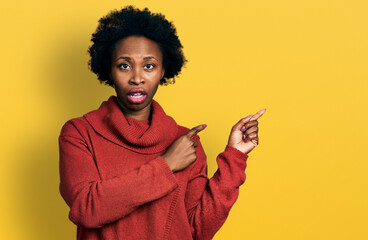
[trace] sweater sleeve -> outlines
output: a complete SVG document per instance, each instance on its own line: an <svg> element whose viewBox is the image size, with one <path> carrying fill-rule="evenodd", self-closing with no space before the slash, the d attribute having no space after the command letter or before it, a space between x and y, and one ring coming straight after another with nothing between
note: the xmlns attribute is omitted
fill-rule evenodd
<svg viewBox="0 0 368 240"><path fill-rule="evenodd" d="M243 184L245 180L245 172L247 155L228 145L223 153L219 154L217 158L218 169L210 180L207 175L206 157L200 142L197 149L197 160L193 166L190 180L189 180L185 198L185 203L190 224L193 238L203 240L211 239L224 223L228 215L231 208L237 199L239 192L239 186Z"/></svg>
<svg viewBox="0 0 368 240"><path fill-rule="evenodd" d="M89 228L98 228L104 225L118 220L135 210L139 206L162 197L173 191L178 185L174 175L164 160L160 156L154 159L134 170L108 180L101 180L93 156L84 139L72 124L66 124L63 128L62 132L59 138L60 160L60 191L62 196L70 208L69 219L77 225Z"/></svg>

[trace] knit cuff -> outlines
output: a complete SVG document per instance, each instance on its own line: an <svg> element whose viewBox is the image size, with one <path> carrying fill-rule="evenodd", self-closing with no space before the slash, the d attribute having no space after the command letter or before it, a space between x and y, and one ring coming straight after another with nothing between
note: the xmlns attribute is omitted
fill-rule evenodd
<svg viewBox="0 0 368 240"><path fill-rule="evenodd" d="M229 145L227 145L225 149L224 153L228 153L234 156L235 158L233 159L238 159L242 162L240 163L244 163L243 169L244 168L245 170L246 164L246 160L248 159L248 155L233 147Z"/></svg>
<svg viewBox="0 0 368 240"><path fill-rule="evenodd" d="M176 189L177 185L178 187L178 183L176 178L174 174L166 162L163 158L159 156L156 159L160 166L166 177L169 182L174 184Z"/></svg>

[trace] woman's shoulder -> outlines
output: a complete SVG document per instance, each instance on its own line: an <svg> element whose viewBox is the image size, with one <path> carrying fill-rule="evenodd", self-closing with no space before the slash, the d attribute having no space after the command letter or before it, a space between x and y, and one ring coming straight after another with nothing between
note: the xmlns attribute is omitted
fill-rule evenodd
<svg viewBox="0 0 368 240"><path fill-rule="evenodd" d="M90 126L84 116L82 117L74 118L69 120L62 126L60 136L69 136L73 137L74 136L78 136L83 135L82 133L89 130L87 129L91 127Z"/></svg>
<svg viewBox="0 0 368 240"><path fill-rule="evenodd" d="M102 102L99 108L92 110L81 117L73 118L69 120L62 126L61 133L60 135L74 136L76 134L83 135L83 133L86 133L92 129L91 123L88 121L88 117L97 118L95 117L103 118L104 114L105 116L108 111L110 111L109 106L113 104L114 104L114 96L112 96L106 101Z"/></svg>

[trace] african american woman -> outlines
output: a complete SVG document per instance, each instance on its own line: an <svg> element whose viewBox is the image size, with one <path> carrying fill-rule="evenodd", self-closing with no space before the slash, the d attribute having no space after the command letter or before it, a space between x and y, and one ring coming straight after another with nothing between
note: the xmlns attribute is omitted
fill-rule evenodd
<svg viewBox="0 0 368 240"><path fill-rule="evenodd" d="M174 26L161 14L155 14L146 9L141 10L129 6L119 10L114 10L100 20L96 31L92 36L92 45L89 50L91 70L95 73L100 81L115 88L116 96L112 96L97 109L86 114L82 117L70 120L63 126L59 139L60 153L60 193L70 208L69 219L77 225L77 239L95 240L100 239L132 239L136 240L153 239L187 240L196 239L202 240L211 239L223 224L238 196L240 186L245 180L245 170L248 153L258 145L258 119L266 110L260 111L241 120L232 128L226 148L217 158L218 169L210 180L207 176L206 156L197 135L207 125L200 125L191 129L177 125L173 118L167 116L161 106L153 98L159 85L168 84L178 75L186 61Z"/></svg>

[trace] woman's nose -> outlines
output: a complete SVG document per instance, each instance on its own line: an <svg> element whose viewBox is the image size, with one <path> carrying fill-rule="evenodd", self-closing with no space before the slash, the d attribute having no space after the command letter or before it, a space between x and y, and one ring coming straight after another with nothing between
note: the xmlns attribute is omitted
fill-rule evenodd
<svg viewBox="0 0 368 240"><path fill-rule="evenodd" d="M138 84L144 83L144 79L142 75L142 71L139 69L134 69L133 72L132 76L130 80L130 83L136 85L140 85Z"/></svg>

